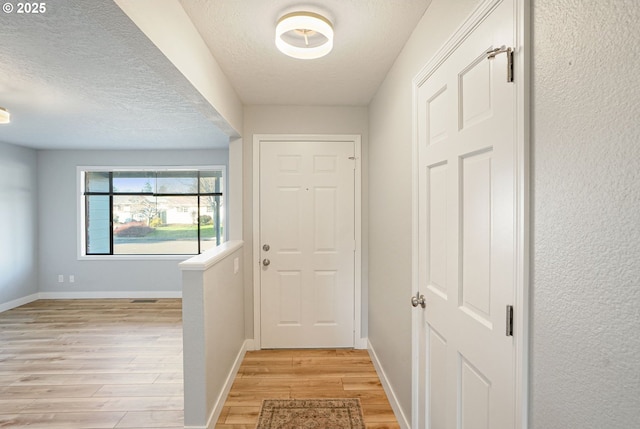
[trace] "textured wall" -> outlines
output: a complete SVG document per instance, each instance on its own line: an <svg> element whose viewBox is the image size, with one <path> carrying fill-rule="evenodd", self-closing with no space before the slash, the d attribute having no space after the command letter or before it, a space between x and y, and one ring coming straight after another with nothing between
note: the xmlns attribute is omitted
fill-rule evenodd
<svg viewBox="0 0 640 429"><path fill-rule="evenodd" d="M54 148L59 149L175 149L177 140L193 149L227 148L228 128L214 120L229 107L221 102L214 108L176 67L131 21L113 1L58 0L42 14L0 14L0 82L2 105L9 108L14 118L12 125L1 130L2 142L42 149ZM175 34L185 35L162 24L159 29L177 46ZM225 87L226 80L222 77L210 74L211 86ZM144 10L149 16L160 12L158 2Z"/></svg>
<svg viewBox="0 0 640 429"><path fill-rule="evenodd" d="M38 261L37 246L37 162L36 151L12 145L0 143L0 311L4 310L3 304L14 301L14 305L20 303L15 301L29 296L38 292L37 265Z"/></svg>
<svg viewBox="0 0 640 429"><path fill-rule="evenodd" d="M628 429L640 427L640 30L640 5L636 0L580 1L568 0L533 0L533 198L532 337L531 428L536 429Z"/></svg>
<svg viewBox="0 0 640 429"><path fill-rule="evenodd" d="M139 292L143 294L150 292L181 292L179 268L180 258L173 260L78 260L77 249L78 225L78 205L76 166L143 166L228 164L228 153L225 149L205 151L38 151L39 219L40 223L39 246L40 260L39 291L46 293L66 292L73 293ZM57 283L57 274L75 275L75 283Z"/></svg>
<svg viewBox="0 0 640 429"><path fill-rule="evenodd" d="M116 3L175 67L174 71L167 68L165 63L154 58L157 71L171 80L173 86L196 105L204 116L227 136L234 138L238 137L241 130L243 118L243 105L227 78L178 0L115 0Z"/></svg>

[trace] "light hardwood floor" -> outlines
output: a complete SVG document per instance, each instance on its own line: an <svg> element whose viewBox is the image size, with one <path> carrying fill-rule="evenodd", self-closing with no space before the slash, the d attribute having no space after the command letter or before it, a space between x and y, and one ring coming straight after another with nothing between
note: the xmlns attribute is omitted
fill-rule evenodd
<svg viewBox="0 0 640 429"><path fill-rule="evenodd" d="M130 300L41 300L0 314L0 427L62 429L107 428L183 428L182 324L180 299L163 299L153 303L134 303Z"/></svg>
<svg viewBox="0 0 640 429"><path fill-rule="evenodd" d="M367 351L366 350L262 350L247 353L232 387L215 429L255 429L261 404L264 399L360 398L366 429L400 429L398 424Z"/></svg>
<svg viewBox="0 0 640 429"><path fill-rule="evenodd" d="M113 428L183 428L182 332L181 299L162 299L149 303L137 303L127 300L41 300L0 314L0 427L62 429ZM399 428L367 352L352 350L266 350L247 353L218 422L216 429L242 429L255 427L262 399L360 397L367 429Z"/></svg>

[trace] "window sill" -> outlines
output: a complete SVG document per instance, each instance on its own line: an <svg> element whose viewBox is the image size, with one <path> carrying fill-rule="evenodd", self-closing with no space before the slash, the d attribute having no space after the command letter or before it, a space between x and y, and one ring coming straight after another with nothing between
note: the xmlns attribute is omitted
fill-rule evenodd
<svg viewBox="0 0 640 429"><path fill-rule="evenodd" d="M79 255L78 258L79 261L120 261L143 260L154 261L163 260L167 260L184 261L198 255Z"/></svg>

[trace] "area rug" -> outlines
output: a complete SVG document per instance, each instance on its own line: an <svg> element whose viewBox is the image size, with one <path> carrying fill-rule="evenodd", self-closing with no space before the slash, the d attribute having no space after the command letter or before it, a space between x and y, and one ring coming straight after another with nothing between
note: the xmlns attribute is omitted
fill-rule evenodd
<svg viewBox="0 0 640 429"><path fill-rule="evenodd" d="M256 429L365 429L359 398L355 399L333 399L275 400L267 399L263 401Z"/></svg>

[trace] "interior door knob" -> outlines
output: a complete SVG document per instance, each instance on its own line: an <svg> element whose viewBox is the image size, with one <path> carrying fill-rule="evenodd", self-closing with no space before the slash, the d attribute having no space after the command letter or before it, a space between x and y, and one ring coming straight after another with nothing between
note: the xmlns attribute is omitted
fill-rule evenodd
<svg viewBox="0 0 640 429"><path fill-rule="evenodd" d="M422 296L418 291L415 296L412 296L411 301L412 306L417 308L419 304L422 308L426 308L426 300L423 294Z"/></svg>
<svg viewBox="0 0 640 429"><path fill-rule="evenodd" d="M270 260L268 259L264 259L262 262L263 266L269 266L270 264Z"/></svg>

